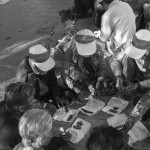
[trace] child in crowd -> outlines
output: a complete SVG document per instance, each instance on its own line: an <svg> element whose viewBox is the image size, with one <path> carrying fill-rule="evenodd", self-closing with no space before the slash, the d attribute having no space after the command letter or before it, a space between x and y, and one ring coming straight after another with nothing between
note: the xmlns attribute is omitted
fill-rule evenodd
<svg viewBox="0 0 150 150"><path fill-rule="evenodd" d="M39 149L43 149L43 146L47 145L49 143L52 136L51 130L52 128L52 120L51 116L47 111L39 109L33 109L29 110L25 113L24 114L21 118L19 124L19 132L22 138L22 142L15 147L14 150L30 150Z"/></svg>
<svg viewBox="0 0 150 150"><path fill-rule="evenodd" d="M33 109L26 111L19 121L19 131L20 135L22 138L22 142L15 146L14 150L35 150L39 149L52 150L59 150L61 146L61 148L68 147L65 149L71 150L71 148L67 146L67 142L65 141L60 137L56 138L52 138L52 120L51 116L46 110L38 109Z"/></svg>
<svg viewBox="0 0 150 150"><path fill-rule="evenodd" d="M122 133L118 130L112 127L104 126L99 126L101 127L97 127L93 128L93 130L90 135L89 139L88 139L86 144L87 150L134 150L130 147L129 147L125 141L125 139Z"/></svg>

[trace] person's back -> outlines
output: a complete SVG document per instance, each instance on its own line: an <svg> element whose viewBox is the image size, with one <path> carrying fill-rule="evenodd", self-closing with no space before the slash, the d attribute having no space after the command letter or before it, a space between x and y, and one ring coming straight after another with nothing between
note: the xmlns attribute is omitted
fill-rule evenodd
<svg viewBox="0 0 150 150"><path fill-rule="evenodd" d="M108 9L104 14L102 18L102 24L103 26L103 22L107 22L105 24L109 26L107 29L107 26L102 27L102 33L104 34L104 38L110 40L112 44L113 43L114 43L116 48L120 47L121 46L127 42L128 40L132 39L132 38L136 31L135 18L135 16L132 9L128 3L117 0L115 0L109 5Z"/></svg>

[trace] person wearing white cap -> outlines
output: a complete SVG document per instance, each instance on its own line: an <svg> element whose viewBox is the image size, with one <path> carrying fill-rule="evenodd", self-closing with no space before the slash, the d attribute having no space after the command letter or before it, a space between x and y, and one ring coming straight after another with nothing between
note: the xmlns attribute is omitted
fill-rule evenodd
<svg viewBox="0 0 150 150"><path fill-rule="evenodd" d="M103 0L102 3L104 9L106 10L102 17L101 29L97 31L94 32L95 36L100 39L96 41L99 42L103 42L106 44L106 48L105 50L109 53L110 59L110 65L113 72L116 78L116 86L119 90L120 85L122 82L121 72L117 69L116 68L122 64L121 60L124 55L124 47L131 41L136 31L135 15L132 9L128 3L118 0Z"/></svg>
<svg viewBox="0 0 150 150"><path fill-rule="evenodd" d="M91 84L94 88L97 84L97 89L98 87L100 82L103 78L105 75L106 66L103 57L104 55L102 54L101 47L97 45L95 40L94 33L91 31L87 29L83 29L83 30L78 31L71 45L66 52L63 63L62 72L62 77L67 86L71 89L72 89L78 94L80 99L83 100L83 94L82 90L85 89L88 91L88 88Z"/></svg>
<svg viewBox="0 0 150 150"><path fill-rule="evenodd" d="M35 98L45 102L49 102L49 100L52 100L52 103L57 106L61 101L59 97L60 93L60 88L57 82L57 80L54 69L55 63L54 59L50 56L50 52L43 46L39 44L40 45L35 45L29 48L29 56L28 56L23 60L22 61L17 68L16 77L17 82L26 82L32 84L34 87L36 92L35 93Z"/></svg>
<svg viewBox="0 0 150 150"><path fill-rule="evenodd" d="M141 30L140 30L135 34L136 38L131 45L128 45L125 50L126 55L129 57L130 57L135 60L137 67L136 72L134 75L134 83L127 85L127 87L125 87L125 93L126 91L129 95L133 95L134 96L133 100L133 104L136 105L136 104L145 93L149 90L150 90L150 31L143 29ZM147 119L148 116L150 119L150 110L148 110L143 117L143 119Z"/></svg>

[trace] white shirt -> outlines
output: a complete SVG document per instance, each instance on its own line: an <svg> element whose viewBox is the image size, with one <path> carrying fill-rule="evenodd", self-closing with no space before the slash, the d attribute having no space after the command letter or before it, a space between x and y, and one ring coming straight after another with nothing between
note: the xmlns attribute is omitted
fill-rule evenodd
<svg viewBox="0 0 150 150"><path fill-rule="evenodd" d="M114 51L118 48L122 46L127 42L132 40L132 38L136 31L135 16L132 9L129 5L128 3L117 0L114 0L109 6L108 10L106 11L102 17L101 33L100 38L102 41L106 42L110 41L111 45L113 44L115 48Z"/></svg>

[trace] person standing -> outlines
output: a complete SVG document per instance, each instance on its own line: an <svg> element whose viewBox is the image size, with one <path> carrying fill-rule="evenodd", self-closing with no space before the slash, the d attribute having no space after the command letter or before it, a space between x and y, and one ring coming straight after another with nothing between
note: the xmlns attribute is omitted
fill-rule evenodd
<svg viewBox="0 0 150 150"><path fill-rule="evenodd" d="M102 17L101 30L97 31L94 32L96 37L98 38L97 43L101 41L105 43L106 45L106 50L109 54L110 58L110 65L113 72L116 78L116 86L118 89L122 89L122 83L123 81L121 71L122 59L124 55L124 48L131 42L134 35L136 31L135 16L132 9L128 3L120 1L121 0L103 0L103 7L106 11L103 15Z"/></svg>

